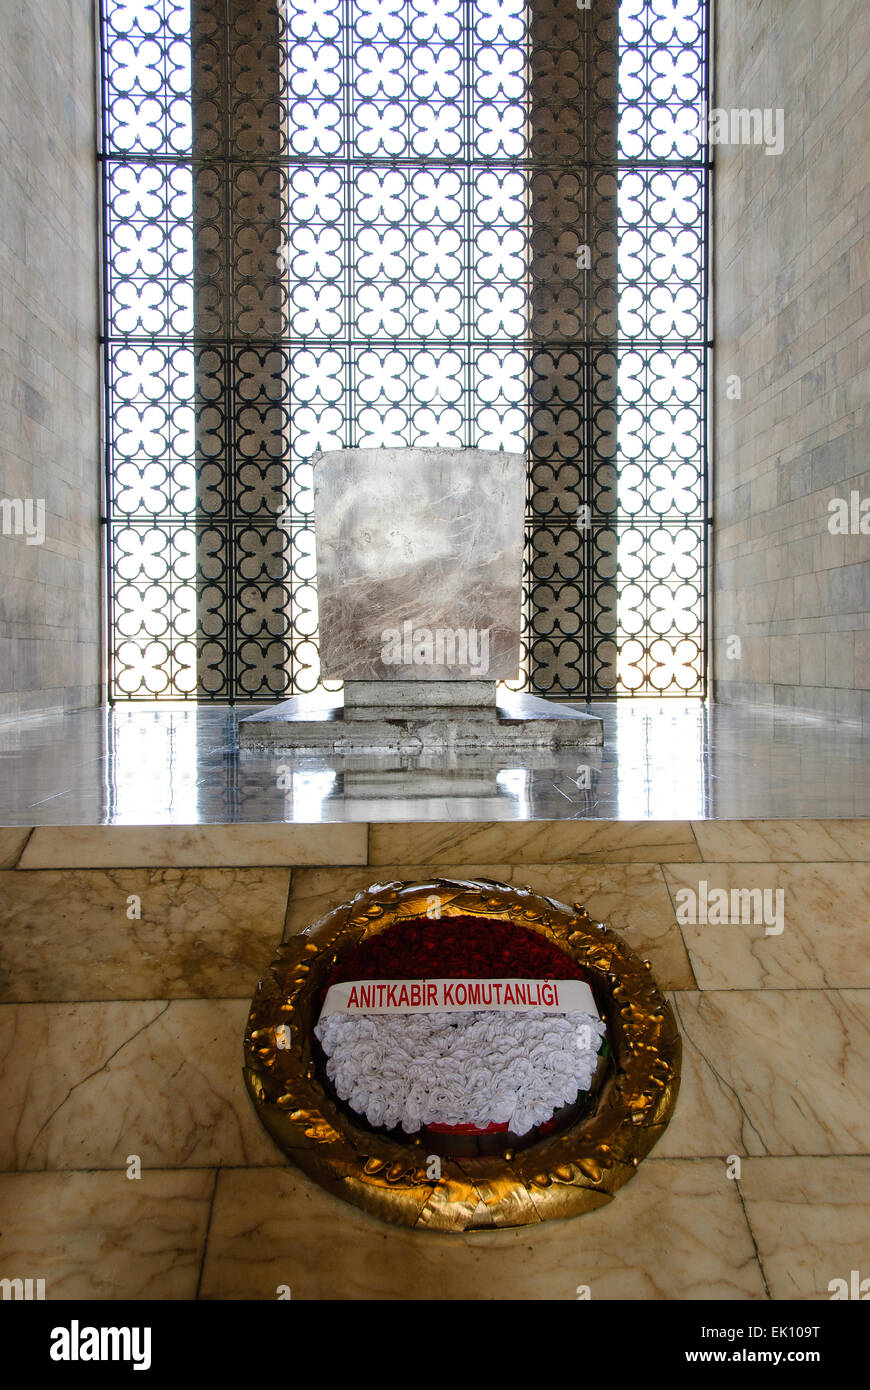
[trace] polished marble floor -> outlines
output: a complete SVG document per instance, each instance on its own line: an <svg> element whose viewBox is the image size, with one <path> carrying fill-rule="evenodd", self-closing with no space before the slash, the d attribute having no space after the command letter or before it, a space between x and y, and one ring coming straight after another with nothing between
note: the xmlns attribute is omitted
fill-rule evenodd
<svg viewBox="0 0 870 1390"><path fill-rule="evenodd" d="M237 723L250 709L125 706L0 724L0 825L140 825L317 822L712 819L779 817L861 818L870 815L870 734L856 725L766 708L646 702L595 705L605 724L604 747L515 755L502 753L395 757L254 754L238 751Z"/></svg>
<svg viewBox="0 0 870 1390"><path fill-rule="evenodd" d="M188 852L190 832L179 826L162 831L163 865L97 867L87 851L127 832L38 828L29 838L7 829L0 885L0 1274L22 1272L45 1278L47 1299L273 1299L284 1284L295 1299L575 1299L577 1285L589 1285L593 1299L829 1299L831 1280L865 1276L870 1226L870 937L865 928L870 876L870 822L794 821L554 825L380 825L361 841L362 826L315 827L316 836L342 831L331 853L359 852L355 859L261 868L230 857L238 836L221 840L222 867L178 867L171 848ZM455 1236L391 1227L338 1200L288 1165L258 1121L242 1080L242 1036L252 994L279 942L375 880L433 875L494 877L583 903L647 959L674 1007L683 1040L682 1085L674 1117L659 1143L611 1204L575 1220ZM782 932L768 935L762 922L697 927L677 921L677 892L715 887L783 890ZM141 1177L129 1178L132 1154L141 1158ZM126 913L134 894L142 915Z"/></svg>

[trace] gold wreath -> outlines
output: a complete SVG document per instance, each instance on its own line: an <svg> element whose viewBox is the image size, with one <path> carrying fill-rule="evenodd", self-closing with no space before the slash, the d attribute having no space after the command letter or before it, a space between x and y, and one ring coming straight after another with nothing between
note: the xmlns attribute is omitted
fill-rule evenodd
<svg viewBox="0 0 870 1390"><path fill-rule="evenodd" d="M290 1160L329 1191L380 1218L426 1230L457 1231L519 1225L580 1214L609 1202L661 1136L675 1106L679 1086L681 1043L671 1009L653 981L649 961L641 961L609 927L593 923L580 903L571 907L531 891L494 882L435 879L427 883L373 885L281 945L269 979L259 985L252 1004L245 1037L245 1080L262 1122ZM470 1158L440 1157L440 1177L427 1176L433 1166L419 1136L399 1143L358 1123L330 1097L319 1079L313 1044L313 1030L325 979L341 954L400 921L425 916L433 897L438 899L440 916L489 916L523 926L559 947L588 973L607 1026L614 1063L600 1091L572 1126L519 1150Z"/></svg>

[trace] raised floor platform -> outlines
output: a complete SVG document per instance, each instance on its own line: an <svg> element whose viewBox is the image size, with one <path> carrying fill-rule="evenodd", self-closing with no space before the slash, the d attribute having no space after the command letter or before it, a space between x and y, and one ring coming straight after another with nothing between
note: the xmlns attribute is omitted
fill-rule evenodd
<svg viewBox="0 0 870 1390"><path fill-rule="evenodd" d="M268 710L242 718L239 724L240 749L277 753L319 752L376 755L469 752L489 754L494 751L510 754L542 749L573 749L603 744L603 725L600 717L532 695L506 692L496 698L494 686L492 704L397 706L367 704L346 706L341 693L293 697Z"/></svg>
<svg viewBox="0 0 870 1390"><path fill-rule="evenodd" d="M594 705L590 712L603 719L605 743L583 749L374 755L325 752L311 754L238 751L238 726L251 708L128 705L0 724L0 826L75 825L129 825L431 821L680 820L765 818L870 818L870 737L857 726L763 708L639 701Z"/></svg>

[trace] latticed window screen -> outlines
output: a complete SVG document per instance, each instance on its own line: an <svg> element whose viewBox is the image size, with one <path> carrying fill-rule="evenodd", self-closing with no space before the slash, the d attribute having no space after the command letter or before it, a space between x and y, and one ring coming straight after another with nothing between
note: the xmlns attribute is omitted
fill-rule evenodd
<svg viewBox="0 0 870 1390"><path fill-rule="evenodd" d="M325 448L417 445L516 449L529 458L522 687L559 697L704 693L706 274L707 160L700 115L707 74L706 3L693 0L481 0L195 0L191 7L168 0L103 0L106 436L111 688L114 698L258 701L319 688L311 455Z"/></svg>

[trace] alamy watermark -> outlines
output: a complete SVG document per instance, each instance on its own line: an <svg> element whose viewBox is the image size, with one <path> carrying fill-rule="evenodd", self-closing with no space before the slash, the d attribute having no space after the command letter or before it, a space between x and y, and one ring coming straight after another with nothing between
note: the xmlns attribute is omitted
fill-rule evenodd
<svg viewBox="0 0 870 1390"><path fill-rule="evenodd" d="M706 137L708 145L764 145L766 155L780 155L784 148L784 108L708 108L702 99L700 106L700 121L702 130L706 129Z"/></svg>
<svg viewBox="0 0 870 1390"><path fill-rule="evenodd" d="M678 889L675 895L677 903L676 919L679 924L704 925L764 925L766 935L780 935L784 927L784 889L738 888L709 888L707 880L700 880L696 891L691 888Z"/></svg>
<svg viewBox="0 0 870 1390"><path fill-rule="evenodd" d="M45 538L45 499L22 498L5 498L0 498L0 533L5 536L24 536L27 545L43 545Z"/></svg>
<svg viewBox="0 0 870 1390"><path fill-rule="evenodd" d="M850 490L849 498L835 497L828 504L828 518L827 525L829 533L833 535L859 534L870 535L870 498L863 498L857 490Z"/></svg>
<svg viewBox="0 0 870 1390"><path fill-rule="evenodd" d="M844 1300L852 1300L865 1301L870 1300L870 1278L861 1278L860 1270L852 1269L848 1281L843 1277L831 1279L828 1284L828 1289L831 1301Z"/></svg>
<svg viewBox="0 0 870 1390"><path fill-rule="evenodd" d="M381 634L381 661L386 665L449 667L466 668L471 676L482 676L488 672L490 656L490 629L460 628L416 628L411 620L405 620L400 628L384 629Z"/></svg>
<svg viewBox="0 0 870 1390"><path fill-rule="evenodd" d="M0 1297L4 1301L11 1300L22 1301L45 1300L45 1278L11 1278L5 1277L0 1280Z"/></svg>
<svg viewBox="0 0 870 1390"><path fill-rule="evenodd" d="M111 1327L81 1326L77 1319L73 1319L68 1326L58 1326L52 1329L49 1356L54 1361L116 1361L131 1362L135 1371L151 1369L151 1327Z"/></svg>

